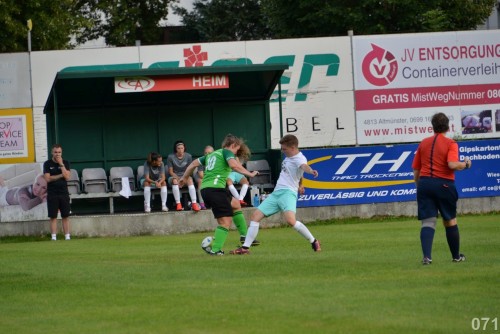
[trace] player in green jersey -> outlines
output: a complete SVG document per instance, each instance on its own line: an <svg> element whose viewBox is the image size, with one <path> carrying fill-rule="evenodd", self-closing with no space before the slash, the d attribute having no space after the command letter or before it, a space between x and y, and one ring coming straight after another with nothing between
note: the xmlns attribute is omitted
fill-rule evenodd
<svg viewBox="0 0 500 334"><path fill-rule="evenodd" d="M234 198L226 188L226 181L230 172L233 170L242 174L248 177L253 177L259 173L256 171L250 172L242 166L236 157L243 159L250 155L250 151L244 140L229 133L224 139L222 143L222 148L195 160L189 165L180 181L185 183L196 167L202 165L206 166L201 186L201 193L204 200L212 210L213 214L217 221L218 225L215 231L211 255L224 255L222 249L226 240L231 224L233 220L241 235L246 235L247 227L246 222L242 213L239 201Z"/></svg>

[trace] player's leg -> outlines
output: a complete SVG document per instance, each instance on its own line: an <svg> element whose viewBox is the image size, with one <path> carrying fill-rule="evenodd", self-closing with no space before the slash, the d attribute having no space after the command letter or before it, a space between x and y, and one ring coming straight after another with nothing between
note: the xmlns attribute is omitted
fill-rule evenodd
<svg viewBox="0 0 500 334"><path fill-rule="evenodd" d="M235 188L233 180L232 181L231 177L228 177L226 180L226 184L228 189L233 197L236 199L238 199L239 198L239 194L236 188Z"/></svg>
<svg viewBox="0 0 500 334"><path fill-rule="evenodd" d="M261 244L256 239L259 231L260 221L264 218L264 214L258 209L255 209L251 217L251 221L244 241L242 246L236 249L231 251L230 254L237 255L244 255L250 253L249 248L253 245L258 245L256 243Z"/></svg>
<svg viewBox="0 0 500 334"><path fill-rule="evenodd" d="M423 255L422 264L427 265L432 263L432 248L435 231L436 219L438 212L437 201L434 194L440 189L436 189L435 180L428 178L420 180L417 187L417 196L418 218L421 222L420 238L422 251Z"/></svg>
<svg viewBox="0 0 500 334"><path fill-rule="evenodd" d="M50 220L51 238L52 240L56 240L57 236L57 219L59 207L59 203L58 196L56 196L52 195L47 198L47 204L48 216Z"/></svg>
<svg viewBox="0 0 500 334"><path fill-rule="evenodd" d="M65 240L70 240L70 225L69 216L71 212L70 201L69 195L61 195L59 199L59 208L62 219L62 223L63 231L65 236Z"/></svg>
<svg viewBox="0 0 500 334"><path fill-rule="evenodd" d="M439 195L439 210L443 219L443 224L445 227L447 242L454 262L461 262L465 260L465 256L460 253L460 234L456 218L458 195L454 182L449 181L441 185L441 191Z"/></svg>
<svg viewBox="0 0 500 334"><path fill-rule="evenodd" d="M223 255L224 253L222 249L225 243L232 221L232 217L233 213L231 203L230 203L226 189L204 188L201 192L207 204L212 208L212 212L218 223L218 225L214 233L214 242L213 240L211 255Z"/></svg>
<svg viewBox="0 0 500 334"><path fill-rule="evenodd" d="M180 190L177 178L169 177L168 181L169 183L172 187L172 191L176 205L176 209L177 211L181 211L184 209L183 208L180 202Z"/></svg>
<svg viewBox="0 0 500 334"><path fill-rule="evenodd" d="M168 210L167 203L168 193L166 183L164 182L161 187L160 190L161 201L162 207L162 211L167 212Z"/></svg>
<svg viewBox="0 0 500 334"><path fill-rule="evenodd" d="M197 212L201 209L197 202L197 194L196 189L194 185L194 182L192 177L189 177L188 180L188 190L190 198L192 203L191 206L193 210L193 211Z"/></svg>
<svg viewBox="0 0 500 334"><path fill-rule="evenodd" d="M200 174L196 173L194 179L196 183L197 196L198 202L200 205L201 210L206 210L204 199L201 194L201 190L202 178L198 175Z"/></svg>
<svg viewBox="0 0 500 334"><path fill-rule="evenodd" d="M141 184L144 190L143 194L144 196L144 211L147 213L151 212L150 202L151 200L151 187L150 182L146 181L144 180L146 179L141 179Z"/></svg>
<svg viewBox="0 0 500 334"><path fill-rule="evenodd" d="M443 225L445 226L446 236L447 242L454 262L460 262L465 260L465 256L460 253L460 235L459 230L456 219L457 218L449 220L443 220Z"/></svg>
<svg viewBox="0 0 500 334"><path fill-rule="evenodd" d="M240 204L238 200L232 196L231 197L231 204L233 212L233 216L232 219L239 233L240 237L245 237L247 234L247 224L244 216L242 212Z"/></svg>
<svg viewBox="0 0 500 334"><path fill-rule="evenodd" d="M212 245L212 249L211 253L214 253L214 255L221 252L223 253L222 248L223 248L229 232L229 228L231 224L232 220L232 217L221 217L216 219L219 225L215 230L214 236L214 240Z"/></svg>
<svg viewBox="0 0 500 334"><path fill-rule="evenodd" d="M286 222L291 226L311 244L312 249L316 252L321 251L321 247L320 242L316 239L305 225L296 219L296 212L297 194L291 191L285 190L279 193L278 193L280 200L280 208L284 215Z"/></svg>
<svg viewBox="0 0 500 334"><path fill-rule="evenodd" d="M271 194L271 196L263 203L258 208L254 210L251 216L251 220L248 229L247 234L242 246L232 251L231 250L231 254L244 255L249 253L248 249L253 245L259 232L260 222L264 217L269 216L279 211L279 208L277 202L277 198Z"/></svg>
<svg viewBox="0 0 500 334"><path fill-rule="evenodd" d="M432 217L430 218L426 218L421 220L421 228L420 235L421 245L423 256L422 264L430 264L432 261L432 248L436 225L436 217Z"/></svg>
<svg viewBox="0 0 500 334"><path fill-rule="evenodd" d="M238 180L238 184L242 185L241 186L238 199L239 199L240 203L242 206L246 206L248 205L244 200L246 195L248 191L249 186L249 182L247 178L244 175L240 174L240 176Z"/></svg>
<svg viewBox="0 0 500 334"><path fill-rule="evenodd" d="M285 211L284 214L285 219L289 225L291 225L294 229L296 231L307 240L308 240L311 245L312 249L316 252L317 252L321 251L321 247L320 243L312 234L305 224L301 223L300 221L296 220L296 215L294 211Z"/></svg>

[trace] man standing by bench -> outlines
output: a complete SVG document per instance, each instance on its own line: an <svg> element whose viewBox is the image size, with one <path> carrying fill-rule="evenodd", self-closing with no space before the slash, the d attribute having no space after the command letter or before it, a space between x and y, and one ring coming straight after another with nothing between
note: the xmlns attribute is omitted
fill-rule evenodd
<svg viewBox="0 0 500 334"><path fill-rule="evenodd" d="M70 209L70 199L66 181L69 180L71 175L69 162L62 159L62 146L58 144L54 144L51 150L52 158L46 161L43 165L43 169L44 177L47 182L47 200L48 216L50 220L50 224L52 240L56 240L57 230L57 221L58 211L60 211L63 229L65 236L65 240L70 240L70 225L69 221Z"/></svg>

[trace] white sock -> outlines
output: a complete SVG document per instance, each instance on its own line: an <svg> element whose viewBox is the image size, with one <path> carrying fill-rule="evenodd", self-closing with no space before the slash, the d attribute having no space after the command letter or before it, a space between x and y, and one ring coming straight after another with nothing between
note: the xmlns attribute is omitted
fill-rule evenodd
<svg viewBox="0 0 500 334"><path fill-rule="evenodd" d="M299 221L296 221L295 226L294 224L293 228L311 243L314 242L315 239L308 229L304 224Z"/></svg>
<svg viewBox="0 0 500 334"><path fill-rule="evenodd" d="M188 187L189 193L192 203L196 203L197 202L196 193L196 189L194 185L189 185Z"/></svg>
<svg viewBox="0 0 500 334"><path fill-rule="evenodd" d="M228 186L228 188L234 198L239 199L239 194L234 185L232 184Z"/></svg>
<svg viewBox="0 0 500 334"><path fill-rule="evenodd" d="M70 239L70 234L68 233L69 234L65 234L65 240L70 240L71 238Z"/></svg>
<svg viewBox="0 0 500 334"><path fill-rule="evenodd" d="M251 221L249 225L247 233L244 244L242 245L245 247L250 248L253 242L256 238L258 234L259 230L259 225L261 225L257 222Z"/></svg>
<svg viewBox="0 0 500 334"><path fill-rule="evenodd" d="M56 234L51 234L51 238L52 240L56 240L57 238Z"/></svg>
<svg viewBox="0 0 500 334"><path fill-rule="evenodd" d="M174 197L176 203L180 203L180 194L179 185L172 185L172 190Z"/></svg>
<svg viewBox="0 0 500 334"><path fill-rule="evenodd" d="M166 186L162 186L160 191L162 206L166 206L167 196L168 195L167 192L167 188Z"/></svg>
<svg viewBox="0 0 500 334"><path fill-rule="evenodd" d="M149 207L150 206L151 192L151 187L147 186L148 187L144 187L144 200L145 204Z"/></svg>
<svg viewBox="0 0 500 334"><path fill-rule="evenodd" d="M240 191L239 198L240 200L244 200L245 197L247 193L248 188L248 184L243 184L241 189Z"/></svg>

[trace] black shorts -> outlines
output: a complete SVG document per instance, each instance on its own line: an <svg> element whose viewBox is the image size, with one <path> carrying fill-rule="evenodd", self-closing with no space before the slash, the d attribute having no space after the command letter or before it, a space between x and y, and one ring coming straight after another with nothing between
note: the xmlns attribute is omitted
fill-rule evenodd
<svg viewBox="0 0 500 334"><path fill-rule="evenodd" d="M57 218L58 214L59 210L63 219L69 217L71 211L70 206L70 199L69 195L48 195L47 200L48 218Z"/></svg>
<svg viewBox="0 0 500 334"><path fill-rule="evenodd" d="M421 177L419 180L417 190L418 218L420 220L437 217L439 211L443 219L447 221L456 218L458 195L454 181L440 178Z"/></svg>
<svg viewBox="0 0 500 334"><path fill-rule="evenodd" d="M233 217L233 211L231 203L232 196L229 191L225 188L205 188L201 190L201 194L206 205L210 207L215 218L228 217Z"/></svg>

